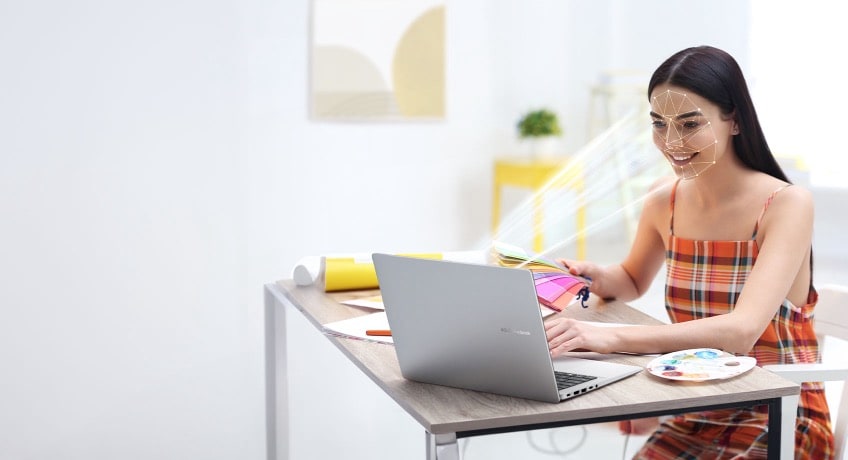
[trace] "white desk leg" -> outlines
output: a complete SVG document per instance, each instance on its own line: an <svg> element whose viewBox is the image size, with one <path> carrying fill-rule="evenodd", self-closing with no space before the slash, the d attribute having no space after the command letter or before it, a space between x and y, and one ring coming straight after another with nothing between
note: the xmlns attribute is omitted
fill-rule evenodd
<svg viewBox="0 0 848 460"><path fill-rule="evenodd" d="M798 394L790 396L785 396L781 398L781 433L780 458L783 460L792 460L796 457L794 456L795 442L795 431L797 411L799 396Z"/></svg>
<svg viewBox="0 0 848 460"><path fill-rule="evenodd" d="M459 452L456 435L453 433L434 435L425 430L425 439L427 447L427 460L459 460Z"/></svg>
<svg viewBox="0 0 848 460"><path fill-rule="evenodd" d="M288 395L286 333L285 311L286 306L279 303L267 285L264 291L265 315L265 350L266 392L266 444L267 460L288 460L289 431L288 422Z"/></svg>

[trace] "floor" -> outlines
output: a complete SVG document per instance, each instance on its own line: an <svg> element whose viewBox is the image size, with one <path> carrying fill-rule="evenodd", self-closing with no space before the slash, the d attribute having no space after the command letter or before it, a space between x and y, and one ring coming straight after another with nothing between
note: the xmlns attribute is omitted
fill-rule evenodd
<svg viewBox="0 0 848 460"><path fill-rule="evenodd" d="M425 440L421 427L382 393L297 313L289 310L287 327L289 354L290 438L288 442L289 459L324 459L337 458L342 454L348 459L420 459L424 457ZM581 458L592 457L602 459L630 458L644 441L645 437L626 437L618 433L614 424L600 424L581 427L572 427L488 436L460 440L461 457L466 460ZM848 214L841 211L848 189L813 189L817 208L814 242L816 284L848 284L848 247L841 238L848 225ZM616 257L628 246L620 227L606 235L600 234L589 241L588 258L595 260ZM631 304L656 317L666 321L662 305L662 286L655 283L649 293ZM836 394L839 388L829 385L827 394Z"/></svg>

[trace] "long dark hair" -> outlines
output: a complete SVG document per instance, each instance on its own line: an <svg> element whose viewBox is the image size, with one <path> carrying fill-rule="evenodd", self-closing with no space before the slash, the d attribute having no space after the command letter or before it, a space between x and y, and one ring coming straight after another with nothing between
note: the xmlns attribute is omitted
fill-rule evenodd
<svg viewBox="0 0 848 460"><path fill-rule="evenodd" d="M656 86L665 83L687 89L716 104L724 115L733 116L739 127L739 134L733 136L733 143L736 154L743 163L753 169L770 175L787 183L791 183L773 155L767 143L760 124L741 68L733 57L720 49L708 46L701 46L684 49L672 55L656 69L649 82L648 91L649 102L652 93ZM813 285L813 256L811 248L810 257L810 284L811 290Z"/></svg>
<svg viewBox="0 0 848 460"><path fill-rule="evenodd" d="M657 68L651 77L648 88L649 101L654 88L661 84L666 83L687 89L716 104L723 114L734 118L739 127L739 134L733 136L733 144L737 155L744 164L753 169L770 175L783 181L791 183L771 152L765 139L742 71L735 59L725 51L709 46L699 46L685 49L676 53L670 57Z"/></svg>

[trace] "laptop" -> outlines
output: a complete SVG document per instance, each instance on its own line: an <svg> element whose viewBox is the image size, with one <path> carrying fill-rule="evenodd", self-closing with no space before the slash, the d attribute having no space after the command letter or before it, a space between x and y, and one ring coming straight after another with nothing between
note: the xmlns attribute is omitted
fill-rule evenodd
<svg viewBox="0 0 848 460"><path fill-rule="evenodd" d="M409 380L549 402L559 402L601 387L640 372L641 367L580 358L551 358L531 270L447 261L415 258L375 253L372 257L376 270L382 297L402 375Z"/></svg>

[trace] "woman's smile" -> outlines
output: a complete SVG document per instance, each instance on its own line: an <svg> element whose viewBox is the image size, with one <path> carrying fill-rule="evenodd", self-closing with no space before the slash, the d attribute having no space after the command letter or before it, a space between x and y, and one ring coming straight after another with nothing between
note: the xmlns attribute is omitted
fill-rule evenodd
<svg viewBox="0 0 848 460"><path fill-rule="evenodd" d="M688 163L696 156L700 153L699 151L691 152L682 152L670 150L666 150L665 153L669 160L673 162L677 166L682 166Z"/></svg>

